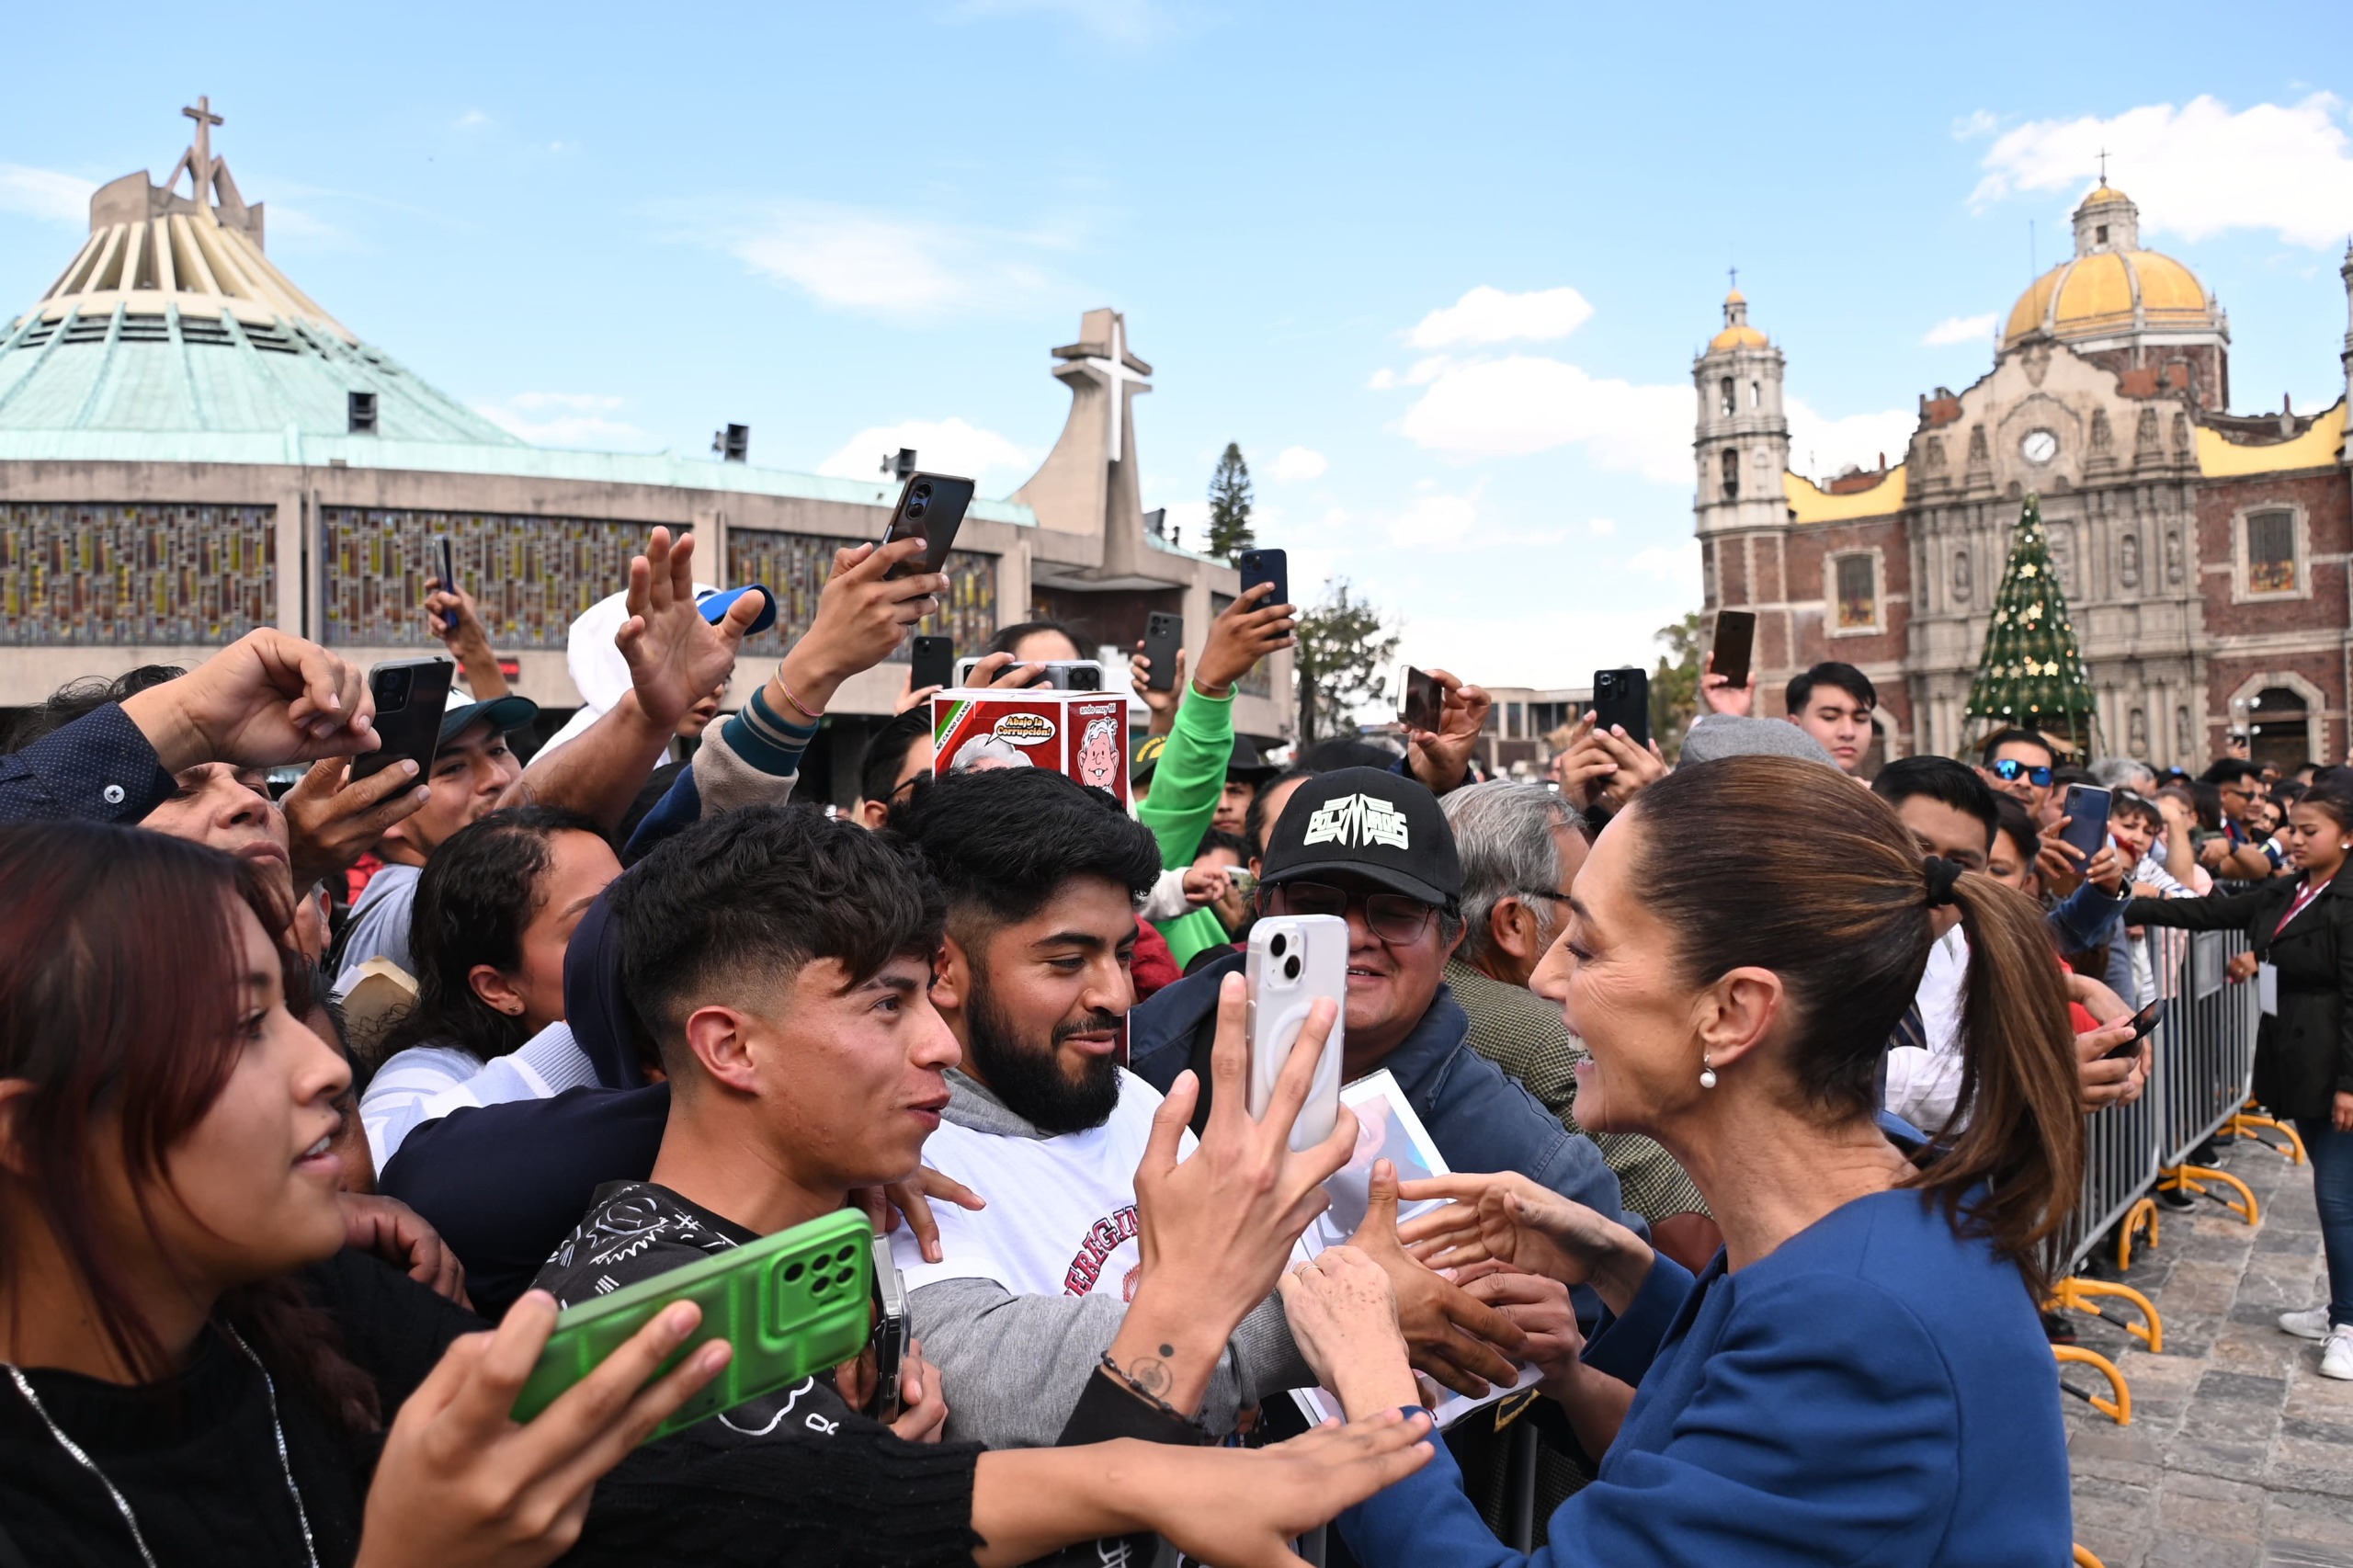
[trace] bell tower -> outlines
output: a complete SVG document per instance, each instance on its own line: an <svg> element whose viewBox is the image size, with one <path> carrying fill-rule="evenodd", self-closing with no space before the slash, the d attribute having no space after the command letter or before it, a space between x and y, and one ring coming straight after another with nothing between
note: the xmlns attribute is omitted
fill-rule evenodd
<svg viewBox="0 0 2353 1568"><path fill-rule="evenodd" d="M1724 325L1695 361L1693 372L1698 402L1695 449L1697 463L1696 530L1703 538L1736 529L1778 528L1788 521L1782 478L1789 466L1790 437L1783 402L1784 357L1761 332L1749 324L1746 301L1735 285L1722 305Z"/></svg>

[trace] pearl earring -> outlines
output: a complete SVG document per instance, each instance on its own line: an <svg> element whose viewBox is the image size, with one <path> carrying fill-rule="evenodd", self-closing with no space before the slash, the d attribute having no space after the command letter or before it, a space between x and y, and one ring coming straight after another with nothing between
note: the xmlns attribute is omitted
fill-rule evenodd
<svg viewBox="0 0 2353 1568"><path fill-rule="evenodd" d="M1699 1084L1703 1089L1712 1089L1717 1085L1717 1074L1703 1056L1703 1069L1699 1076Z"/></svg>

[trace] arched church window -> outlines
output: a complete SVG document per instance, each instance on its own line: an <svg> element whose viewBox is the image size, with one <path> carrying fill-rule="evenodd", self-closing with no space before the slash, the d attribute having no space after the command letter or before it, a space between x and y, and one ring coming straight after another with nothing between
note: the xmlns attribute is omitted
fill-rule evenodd
<svg viewBox="0 0 2353 1568"><path fill-rule="evenodd" d="M1720 386L1722 414L1727 417L1736 414L1736 406L1733 380L1728 376L1722 380Z"/></svg>
<svg viewBox="0 0 2353 1568"><path fill-rule="evenodd" d="M1755 409L1761 407L1761 381L1753 381L1750 389L1750 408Z"/></svg>
<svg viewBox="0 0 2353 1568"><path fill-rule="evenodd" d="M1739 458L1736 449L1726 449L1722 454L1721 465L1722 498L1726 500L1737 499L1739 492Z"/></svg>

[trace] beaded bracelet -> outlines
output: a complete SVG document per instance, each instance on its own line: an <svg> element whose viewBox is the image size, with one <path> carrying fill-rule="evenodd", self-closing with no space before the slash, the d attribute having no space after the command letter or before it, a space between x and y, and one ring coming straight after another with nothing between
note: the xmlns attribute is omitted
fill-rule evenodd
<svg viewBox="0 0 2353 1568"><path fill-rule="evenodd" d="M1209 1436L1208 1427L1196 1416L1188 1416L1155 1394L1141 1386L1132 1376L1119 1367L1108 1350L1099 1357L1100 1366L1133 1395L1150 1404L1172 1420Z"/></svg>

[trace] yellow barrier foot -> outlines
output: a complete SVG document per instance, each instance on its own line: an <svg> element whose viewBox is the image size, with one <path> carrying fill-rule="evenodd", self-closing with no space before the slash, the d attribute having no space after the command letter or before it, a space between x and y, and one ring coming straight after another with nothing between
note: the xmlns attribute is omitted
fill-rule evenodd
<svg viewBox="0 0 2353 1568"><path fill-rule="evenodd" d="M2209 1197L2238 1215L2250 1226L2260 1224L2259 1206L2253 1193L2243 1181L2228 1173L2208 1167L2183 1165L2160 1172L2159 1190L2180 1190ZM2221 1183L2240 1194L2237 1200L2220 1197L2207 1191L2208 1183Z"/></svg>
<svg viewBox="0 0 2353 1568"><path fill-rule="evenodd" d="M2163 1353L2163 1326L2158 1312L2144 1295L2129 1286L2081 1278L2068 1278L2056 1282L2048 1304L2052 1309L2071 1309L2091 1314L2120 1327L2140 1339L2153 1354ZM2102 1298L2119 1299L2137 1308L2143 1320L2141 1324L2112 1315L2101 1308Z"/></svg>
<svg viewBox="0 0 2353 1568"><path fill-rule="evenodd" d="M2075 1544L2073 1550L2073 1559L2074 1568L2106 1568L2101 1560L2080 1544Z"/></svg>
<svg viewBox="0 0 2353 1568"><path fill-rule="evenodd" d="M2146 1246L2153 1249L2158 1245L2160 1237L2159 1210L2153 1199L2143 1197L2129 1209L2118 1230L2118 1267L2120 1272L2130 1269L2135 1235L2144 1227L2147 1233Z"/></svg>
<svg viewBox="0 0 2353 1568"><path fill-rule="evenodd" d="M2079 1397L2120 1426L2131 1425L2131 1404L2128 1383L2115 1365L2103 1356L2080 1346L2052 1346L2052 1354L2060 1365L2077 1364L2092 1367L2106 1378L2115 1397L2111 1399L2083 1392L2061 1381L2062 1389Z"/></svg>
<svg viewBox="0 0 2353 1568"><path fill-rule="evenodd" d="M2269 1116L2242 1112L2234 1116L2227 1128L2234 1136L2256 1142L2289 1157L2292 1165L2307 1164L2307 1154L2300 1135L2292 1125ZM2284 1146L2260 1135L2256 1129L2270 1128L2285 1135L2288 1142Z"/></svg>

